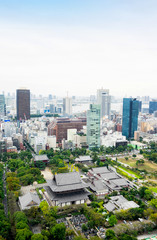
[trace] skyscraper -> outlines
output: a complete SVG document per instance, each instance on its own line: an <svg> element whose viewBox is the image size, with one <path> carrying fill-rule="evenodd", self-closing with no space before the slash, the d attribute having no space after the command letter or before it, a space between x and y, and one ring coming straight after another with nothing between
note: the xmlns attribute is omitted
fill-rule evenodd
<svg viewBox="0 0 157 240"><path fill-rule="evenodd" d="M72 98L66 97L64 98L63 99L63 114L64 116L68 116L72 115Z"/></svg>
<svg viewBox="0 0 157 240"><path fill-rule="evenodd" d="M19 89L18 88L16 97L17 113L17 120L23 120L30 119L30 90L24 89Z"/></svg>
<svg viewBox="0 0 157 240"><path fill-rule="evenodd" d="M101 116L100 112L100 105L92 104L90 104L90 110L87 111L87 143L89 147L89 149L95 148L96 147L100 147L100 120Z"/></svg>
<svg viewBox="0 0 157 240"><path fill-rule="evenodd" d="M0 117L2 117L6 115L6 111L5 102L5 98L3 94L0 94Z"/></svg>
<svg viewBox="0 0 157 240"><path fill-rule="evenodd" d="M154 101L150 101L149 104L149 113L151 114L155 111L157 111L157 100L152 100Z"/></svg>
<svg viewBox="0 0 157 240"><path fill-rule="evenodd" d="M108 116L110 119L111 103L111 96L109 95L109 91L110 90L106 89L101 88L103 89L98 89L97 92L97 105L98 103L101 107L101 117Z"/></svg>
<svg viewBox="0 0 157 240"><path fill-rule="evenodd" d="M131 139L134 138L134 131L137 131L138 123L139 104L139 101L135 99L131 98L123 98L123 113L122 130L122 135L126 136L127 139Z"/></svg>

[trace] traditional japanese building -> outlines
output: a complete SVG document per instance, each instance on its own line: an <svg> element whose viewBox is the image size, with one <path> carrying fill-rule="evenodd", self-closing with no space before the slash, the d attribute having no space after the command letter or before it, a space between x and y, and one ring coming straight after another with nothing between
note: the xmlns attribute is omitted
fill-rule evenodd
<svg viewBox="0 0 157 240"><path fill-rule="evenodd" d="M51 201L53 206L60 206L62 207L66 205L78 204L82 204L86 202L90 193L86 188L88 185L82 181L78 172L69 172L71 173L55 174L53 179L51 180L47 180L48 186L45 187L45 189L48 194L49 198Z"/></svg>

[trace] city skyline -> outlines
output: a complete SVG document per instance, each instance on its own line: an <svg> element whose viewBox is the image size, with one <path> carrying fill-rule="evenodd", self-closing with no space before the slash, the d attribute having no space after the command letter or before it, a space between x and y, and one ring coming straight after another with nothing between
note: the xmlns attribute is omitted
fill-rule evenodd
<svg viewBox="0 0 157 240"><path fill-rule="evenodd" d="M36 94L40 94L44 95L47 92L55 92L55 95L59 95L66 96L66 91L73 95L85 96L95 94L96 90L102 87L110 90L111 95L124 97L149 95L153 98L156 97L156 78L157 74L156 65L157 56L156 51L156 44L157 32L155 24L157 19L156 10L157 4L154 0L148 1L125 1L120 0L107 2L108 1L74 1L61 1L57 2L51 1L42 2L42 0L22 2L21 1L9 1L1 3L0 16L0 62L1 66L0 75L4 91L14 91L22 86L26 87Z"/></svg>

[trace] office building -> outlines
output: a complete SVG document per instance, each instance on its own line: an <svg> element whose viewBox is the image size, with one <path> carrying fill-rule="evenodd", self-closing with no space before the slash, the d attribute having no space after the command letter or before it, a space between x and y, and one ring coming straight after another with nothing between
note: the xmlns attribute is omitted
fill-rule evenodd
<svg viewBox="0 0 157 240"><path fill-rule="evenodd" d="M0 117L4 117L6 114L5 100L5 98L3 94L0 94Z"/></svg>
<svg viewBox="0 0 157 240"><path fill-rule="evenodd" d="M48 125L48 135L50 136L55 135L56 137L56 141L57 143L61 143L63 139L67 140L67 130L70 129L77 129L77 131L79 131L83 129L83 126L86 126L86 118L77 118L73 119L65 118L58 118L56 119Z"/></svg>
<svg viewBox="0 0 157 240"><path fill-rule="evenodd" d="M142 112L142 101L139 101L139 112Z"/></svg>
<svg viewBox="0 0 157 240"><path fill-rule="evenodd" d="M101 107L101 117L108 116L109 120L110 119L111 103L111 96L109 94L109 90L107 89L98 89L97 92L97 105L98 103Z"/></svg>
<svg viewBox="0 0 157 240"><path fill-rule="evenodd" d="M18 89L17 92L16 100L17 108L17 120L23 120L30 119L30 90L24 89Z"/></svg>
<svg viewBox="0 0 157 240"><path fill-rule="evenodd" d="M55 105L54 104L50 104L50 113L55 113Z"/></svg>
<svg viewBox="0 0 157 240"><path fill-rule="evenodd" d="M72 115L72 98L66 97L67 98L63 98L63 114L64 116L68 116Z"/></svg>
<svg viewBox="0 0 157 240"><path fill-rule="evenodd" d="M154 117L157 118L157 111L154 111Z"/></svg>
<svg viewBox="0 0 157 240"><path fill-rule="evenodd" d="M152 100L154 101L150 101L149 104L149 113L151 114L155 112L153 111L157 111L157 100Z"/></svg>
<svg viewBox="0 0 157 240"><path fill-rule="evenodd" d="M123 115L122 130L122 134L124 137L125 135L127 139L133 139L134 137L134 132L137 131L138 123L139 104L139 101L135 99L131 98L123 98Z"/></svg>
<svg viewBox="0 0 157 240"><path fill-rule="evenodd" d="M90 110L87 111L87 143L89 147L89 149L95 148L96 147L100 147L100 120L101 114L100 105L92 104L90 104Z"/></svg>

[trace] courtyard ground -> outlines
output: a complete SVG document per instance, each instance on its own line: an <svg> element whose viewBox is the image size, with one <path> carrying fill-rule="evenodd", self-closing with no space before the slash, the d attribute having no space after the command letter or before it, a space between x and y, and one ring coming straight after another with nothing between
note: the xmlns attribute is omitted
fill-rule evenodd
<svg viewBox="0 0 157 240"><path fill-rule="evenodd" d="M53 175L50 168L46 167L45 170L41 171L41 175L42 173L44 177L46 180L51 180L53 177Z"/></svg>

